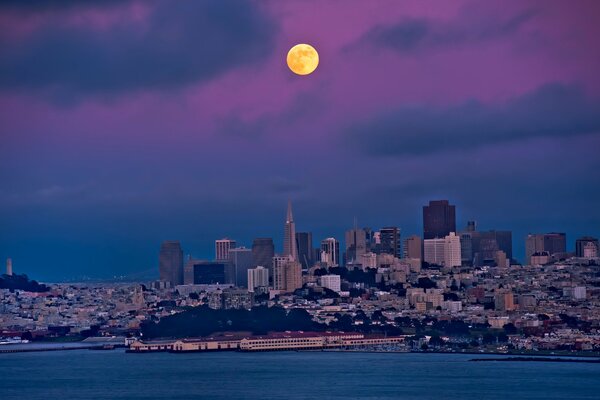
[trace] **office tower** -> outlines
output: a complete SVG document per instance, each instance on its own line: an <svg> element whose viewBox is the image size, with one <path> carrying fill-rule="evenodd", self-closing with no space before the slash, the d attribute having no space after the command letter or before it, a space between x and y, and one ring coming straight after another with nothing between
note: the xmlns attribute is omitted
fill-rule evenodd
<svg viewBox="0 0 600 400"><path fill-rule="evenodd" d="M444 267L454 267L461 266L461 251L460 238L454 232L450 232L448 236L445 237L444 258Z"/></svg>
<svg viewBox="0 0 600 400"><path fill-rule="evenodd" d="M401 237L400 230L398 227L386 227L379 230L379 242L380 240L379 253L382 254L389 254L395 256L393 257L401 258L402 256Z"/></svg>
<svg viewBox="0 0 600 400"><path fill-rule="evenodd" d="M285 225L284 226L284 235L283 256L291 256L294 260L298 260L297 253L296 235L295 228L295 224L293 218L292 208L291 201L288 201L288 205Z"/></svg>
<svg viewBox="0 0 600 400"><path fill-rule="evenodd" d="M274 244L272 238L257 238L253 240L252 248L253 266L264 266L270 270L272 265L272 259L274 255Z"/></svg>
<svg viewBox="0 0 600 400"><path fill-rule="evenodd" d="M435 239L426 239L423 241L424 249L424 261L430 264L441 265L445 262L444 248L445 249L445 238L437 238Z"/></svg>
<svg viewBox="0 0 600 400"><path fill-rule="evenodd" d="M183 284L183 252L179 241L165 241L161 244L159 256L159 268L160 280L169 282L173 285L178 285Z"/></svg>
<svg viewBox="0 0 600 400"><path fill-rule="evenodd" d="M225 273L228 262L216 262L192 259L186 262L184 270L184 282L186 285L195 284L222 284L226 283Z"/></svg>
<svg viewBox="0 0 600 400"><path fill-rule="evenodd" d="M424 239L444 238L451 232L456 232L456 225L455 206L449 204L448 200L438 200L436 201L430 201L428 206L423 206L423 215Z"/></svg>
<svg viewBox="0 0 600 400"><path fill-rule="evenodd" d="M566 233L558 233L552 232L554 233L548 233L544 235L544 245L545 251L548 251L552 255L562 253L566 253Z"/></svg>
<svg viewBox="0 0 600 400"><path fill-rule="evenodd" d="M413 235L404 240L403 253L403 258L407 258L420 259L422 258L422 237L415 235Z"/></svg>
<svg viewBox="0 0 600 400"><path fill-rule="evenodd" d="M321 287L329 289L335 292L340 292L341 290L341 279L339 275L324 275L319 278L320 284Z"/></svg>
<svg viewBox="0 0 600 400"><path fill-rule="evenodd" d="M273 279L273 286L275 290L278 290L283 292L290 293L302 287L302 275L301 264L293 259L289 256L285 257L276 257L274 259L273 268L274 272Z"/></svg>
<svg viewBox="0 0 600 400"><path fill-rule="evenodd" d="M504 252L508 260L512 259L512 231L498 231L492 230L485 232L467 232L471 235L472 241L472 259L475 266L489 265L495 261L497 251L501 251Z"/></svg>
<svg viewBox="0 0 600 400"><path fill-rule="evenodd" d="M228 238L223 238L215 241L215 260L220 261L227 261L229 257L229 250L236 247L236 241Z"/></svg>
<svg viewBox="0 0 600 400"><path fill-rule="evenodd" d="M526 262L531 263L532 254L547 252L549 256L553 256L554 254L565 253L566 251L566 233L549 233L545 234L529 234L526 239Z"/></svg>
<svg viewBox="0 0 600 400"><path fill-rule="evenodd" d="M6 263L6 275L8 276L12 276L13 274L12 264L12 260L11 258L7 258Z"/></svg>
<svg viewBox="0 0 600 400"><path fill-rule="evenodd" d="M247 270L248 292L254 292L256 288L262 287L267 288L269 285L269 269L261 266L251 269Z"/></svg>
<svg viewBox="0 0 600 400"><path fill-rule="evenodd" d="M228 283L231 283L238 287L247 287L248 284L247 279L248 274L247 272L253 265L253 259L252 250L244 247L237 248L229 249L229 261L232 271L231 280L228 280Z"/></svg>
<svg viewBox="0 0 600 400"><path fill-rule="evenodd" d="M367 246L367 235L366 230L354 227L354 229L346 231L345 236L345 262L347 263L357 261L361 255L368 253Z"/></svg>
<svg viewBox="0 0 600 400"><path fill-rule="evenodd" d="M334 238L327 238L321 241L321 254L320 261L325 264L329 267L339 266L339 242Z"/></svg>
<svg viewBox="0 0 600 400"><path fill-rule="evenodd" d="M471 265L473 258L473 235L476 233L473 231L468 231L460 233L461 257L462 261L466 264Z"/></svg>
<svg viewBox="0 0 600 400"><path fill-rule="evenodd" d="M298 253L298 257L300 262L304 268L310 268L314 263L314 252L312 236L312 232L296 232L296 238Z"/></svg>
<svg viewBox="0 0 600 400"><path fill-rule="evenodd" d="M590 258L596 258L594 257L590 257L591 252L593 252L593 248L595 248L597 254L600 249L599 244L599 240L596 238L588 236L584 236L576 240L575 248L576 252L576 257ZM586 257L585 252L586 248L588 251L588 256Z"/></svg>

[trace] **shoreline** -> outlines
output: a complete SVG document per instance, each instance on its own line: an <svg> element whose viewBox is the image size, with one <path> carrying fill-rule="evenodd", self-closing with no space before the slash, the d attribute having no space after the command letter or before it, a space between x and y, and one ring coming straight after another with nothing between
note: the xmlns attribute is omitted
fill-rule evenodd
<svg viewBox="0 0 600 400"><path fill-rule="evenodd" d="M489 352L467 351L432 351L410 350L387 350L365 349L321 349L299 350L290 349L288 350L276 350L279 352L313 352L336 353L380 353L403 354L444 354L482 356L502 356L504 357L495 359L485 358L469 360L486 361L505 361L512 357L517 361L522 361L517 358L538 358L546 360L554 358L565 359L571 358L590 359L600 358L600 353L562 353L514 352ZM17 353L25 353L55 351L88 350L119 350L123 349L128 354L135 354L143 352L128 351L127 347L123 345L75 342L58 344L51 342L46 343L37 343L30 345L26 345L20 344L18 348L14 348L10 345L0 346L0 354ZM197 352L202 353L207 351L190 351L185 354ZM149 351L148 353L167 352L165 351ZM226 350L216 350L223 352Z"/></svg>

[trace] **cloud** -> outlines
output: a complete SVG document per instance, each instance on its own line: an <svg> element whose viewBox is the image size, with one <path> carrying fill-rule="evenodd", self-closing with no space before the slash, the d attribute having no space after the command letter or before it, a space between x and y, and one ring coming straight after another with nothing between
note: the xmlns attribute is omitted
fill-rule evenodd
<svg viewBox="0 0 600 400"><path fill-rule="evenodd" d="M468 102L459 106L445 109L420 106L399 108L393 112L378 116L367 121L360 122L346 130L344 139L349 145L362 152L373 155L415 155L457 150L468 150L491 144L510 142L539 137L567 137L590 133L600 132L600 100L586 97L580 87L557 84L548 84L534 91L501 104L485 104L475 101Z"/></svg>
<svg viewBox="0 0 600 400"><path fill-rule="evenodd" d="M0 10L15 12L35 14L50 11L60 11L68 9L99 7L105 7L128 3L128 0L87 0L83 1L79 0L3 0L0 4Z"/></svg>
<svg viewBox="0 0 600 400"><path fill-rule="evenodd" d="M60 96L75 96L83 94L101 94L114 95L129 91L170 89L208 80L238 66L263 60L270 51L276 26L260 8L250 2L241 0L231 1L210 0L206 1L160 1L155 3L147 20L120 22L104 30L66 24L46 23L25 38L11 41L0 39L0 90L23 90L27 91L48 90Z"/></svg>
<svg viewBox="0 0 600 400"><path fill-rule="evenodd" d="M481 12L477 10L470 10L469 12L463 11L458 18L448 23L419 18L407 18L395 24L377 25L365 33L352 47L361 47L365 45L388 48L401 53L412 53L427 49L432 49L465 44L495 39L515 33L527 22L538 14L533 10L526 10L508 17L503 17Z"/></svg>

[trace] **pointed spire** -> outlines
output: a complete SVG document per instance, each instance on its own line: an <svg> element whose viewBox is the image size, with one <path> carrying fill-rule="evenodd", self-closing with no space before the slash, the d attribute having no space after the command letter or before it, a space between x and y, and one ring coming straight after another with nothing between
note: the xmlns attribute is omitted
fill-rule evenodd
<svg viewBox="0 0 600 400"><path fill-rule="evenodd" d="M288 200L288 204L287 213L286 222L293 222L293 218L292 207L291 200Z"/></svg>

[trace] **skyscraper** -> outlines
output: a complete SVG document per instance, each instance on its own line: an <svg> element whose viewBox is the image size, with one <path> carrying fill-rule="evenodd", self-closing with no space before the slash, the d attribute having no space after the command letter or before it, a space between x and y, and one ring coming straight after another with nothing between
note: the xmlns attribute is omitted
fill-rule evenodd
<svg viewBox="0 0 600 400"><path fill-rule="evenodd" d="M380 230L380 241L379 252L383 254L388 254L392 255L397 258L401 258L402 256L401 238L400 229L397 227L385 227Z"/></svg>
<svg viewBox="0 0 600 400"><path fill-rule="evenodd" d="M526 263L531 263L531 258L533 254L546 252L551 256L557 254L566 252L566 233L552 233L540 234L529 234L526 239Z"/></svg>
<svg viewBox="0 0 600 400"><path fill-rule="evenodd" d="M247 271L253 266L253 259L252 250L244 247L237 248L229 249L229 260L232 270L231 278L229 283L231 283L238 287L247 287L248 284L247 279L248 275Z"/></svg>
<svg viewBox="0 0 600 400"><path fill-rule="evenodd" d="M367 232L363 229L354 227L356 228L346 231L345 236L345 263L352 262L358 260L360 256L368 252L367 249Z"/></svg>
<svg viewBox="0 0 600 400"><path fill-rule="evenodd" d="M283 292L292 292L302 287L302 275L301 264L293 259L289 256L285 257L276 257L274 259L273 268L274 272L273 281L273 286L275 290L279 290Z"/></svg>
<svg viewBox="0 0 600 400"><path fill-rule="evenodd" d="M183 284L183 252L179 241L164 241L161 245L159 256L159 270L160 280L169 282L173 285L178 285Z"/></svg>
<svg viewBox="0 0 600 400"><path fill-rule="evenodd" d="M293 260L297 260L297 249L296 238L295 225L293 217L291 201L288 201L288 204L286 220L284 227L284 236L283 255L292 257Z"/></svg>
<svg viewBox="0 0 600 400"><path fill-rule="evenodd" d="M313 252L314 252L312 236L312 232L296 232L296 238L298 253L298 257L300 262L304 268L308 268L312 266L314 262Z"/></svg>
<svg viewBox="0 0 600 400"><path fill-rule="evenodd" d="M252 248L253 264L255 266L262 266L269 269L271 272L272 260L274 253L274 244L272 238L257 238L253 240Z"/></svg>
<svg viewBox="0 0 600 400"><path fill-rule="evenodd" d="M327 238L321 241L321 262L326 264L329 267L339 266L339 242L334 238Z"/></svg>
<svg viewBox="0 0 600 400"><path fill-rule="evenodd" d="M455 206L449 204L448 200L438 200L436 201L430 201L428 206L423 206L423 215L424 239L444 238L451 232L456 232L456 225Z"/></svg>
<svg viewBox="0 0 600 400"><path fill-rule="evenodd" d="M248 290L250 292L254 292L256 288L263 287L268 287L269 283L269 271L267 268L260 266L252 269L247 270Z"/></svg>
<svg viewBox="0 0 600 400"><path fill-rule="evenodd" d="M491 230L480 232L475 231L466 233L471 234L472 246L472 261L475 266L487 265L495 260L497 251L503 251L508 259L512 259L512 231L499 231Z"/></svg>
<svg viewBox="0 0 600 400"><path fill-rule="evenodd" d="M444 259L444 267L454 267L461 266L461 251L460 238L454 232L450 232L445 238Z"/></svg>
<svg viewBox="0 0 600 400"><path fill-rule="evenodd" d="M461 266L461 248L460 239L453 231L443 238L429 239L424 240L424 261L430 264L441 265L447 267Z"/></svg>
<svg viewBox="0 0 600 400"><path fill-rule="evenodd" d="M227 261L229 258L229 250L236 247L236 241L228 238L224 238L215 241L215 260L220 261Z"/></svg>

